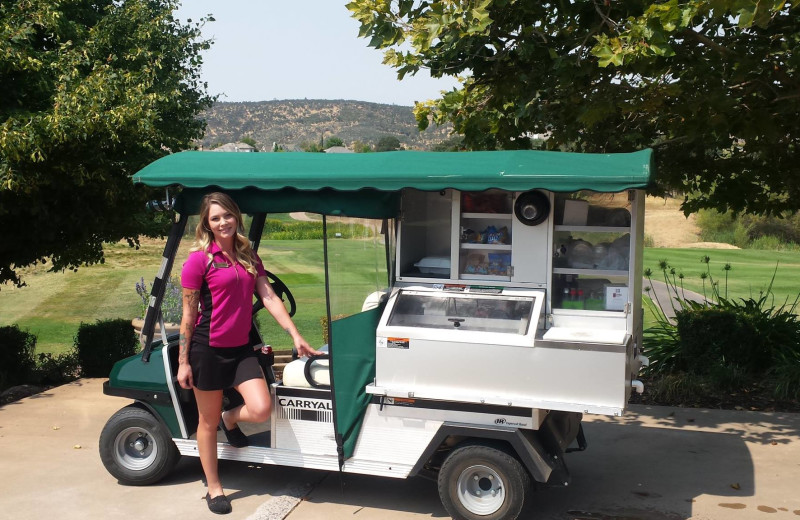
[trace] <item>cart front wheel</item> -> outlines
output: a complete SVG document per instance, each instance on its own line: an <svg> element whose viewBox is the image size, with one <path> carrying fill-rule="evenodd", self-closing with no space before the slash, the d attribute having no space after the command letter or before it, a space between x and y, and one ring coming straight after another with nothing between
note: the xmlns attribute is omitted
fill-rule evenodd
<svg viewBox="0 0 800 520"><path fill-rule="evenodd" d="M129 406L118 411L109 419L100 435L99 450L101 459L107 470L123 484L134 485L146 485L154 483L162 479L173 469L180 455L169 434L151 413L135 406Z"/></svg>
<svg viewBox="0 0 800 520"><path fill-rule="evenodd" d="M441 468L438 479L438 487L441 501L449 514L456 520L512 520L517 518L523 507L526 497L531 491L531 479L522 464L512 455L494 447L483 445L468 445L455 449L447 458Z"/></svg>

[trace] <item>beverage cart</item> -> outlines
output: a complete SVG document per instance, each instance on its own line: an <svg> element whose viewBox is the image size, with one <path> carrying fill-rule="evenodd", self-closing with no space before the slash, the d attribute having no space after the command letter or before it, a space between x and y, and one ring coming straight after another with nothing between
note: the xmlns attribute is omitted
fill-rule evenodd
<svg viewBox="0 0 800 520"><path fill-rule="evenodd" d="M293 361L276 381L268 354L261 359L274 404L270 421L249 432L250 446L237 450L220 439L217 453L225 459L399 478L419 476L435 478L443 505L454 519L514 519L529 499L535 485L564 486L571 482L563 453L587 448L581 424L583 414L622 415L632 391L643 389L636 377L641 366L642 314L641 304L644 191L653 174L651 150L626 154L582 154L536 151L506 151L450 153L410 152L335 155L292 153L234 154L184 151L155 161L134 176L134 182L180 190L173 204L177 215L152 292L142 333L143 353L117 362L103 391L135 400L110 418L100 437L100 455L108 471L123 484L151 484L167 475L179 456L198 456L195 435L198 416L192 394L177 386L177 336L154 335L165 283L173 269L181 239L205 192L224 190L251 219L248 234L256 250L261 242L267 214L301 212L317 214L322 221L327 355L322 359ZM346 258L354 249L332 231L332 223L354 218L369 219L378 275L370 286L353 283L352 271L362 264ZM304 307L275 271L268 276L292 313ZM255 320L251 333L254 349L264 343Z"/></svg>

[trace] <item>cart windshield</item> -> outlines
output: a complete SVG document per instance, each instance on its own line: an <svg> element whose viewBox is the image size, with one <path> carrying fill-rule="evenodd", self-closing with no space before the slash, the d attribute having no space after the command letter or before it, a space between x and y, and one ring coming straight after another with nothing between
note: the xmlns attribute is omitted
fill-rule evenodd
<svg viewBox="0 0 800 520"><path fill-rule="evenodd" d="M390 286L391 274L388 270L394 263L388 260L394 256L393 231L394 220L387 220L335 217L327 217L327 251L328 291L331 317L333 321L375 308L386 300Z"/></svg>
<svg viewBox="0 0 800 520"><path fill-rule="evenodd" d="M386 261L393 256L393 220L338 217L326 217L324 226L322 216L316 213L271 214L267 216L258 251L266 269L278 275L289 287L297 301L297 310L293 320L307 341L316 349L329 343L327 320L329 304L331 319L335 321L378 306L385 300L389 285L391 262ZM267 312L259 312L256 317L262 337L277 350L291 349L293 343Z"/></svg>

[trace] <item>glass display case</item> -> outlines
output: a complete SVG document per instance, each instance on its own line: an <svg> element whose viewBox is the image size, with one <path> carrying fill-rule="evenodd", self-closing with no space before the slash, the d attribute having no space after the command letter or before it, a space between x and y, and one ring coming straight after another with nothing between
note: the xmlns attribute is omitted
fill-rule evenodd
<svg viewBox="0 0 800 520"><path fill-rule="evenodd" d="M628 285L631 260L631 201L626 193L616 194L602 194L587 192L578 192L570 194L556 194L554 204L552 304L554 309L569 309L611 311L625 311L625 305L628 301Z"/></svg>
<svg viewBox="0 0 800 520"><path fill-rule="evenodd" d="M459 264L459 278L481 280L509 280L512 274L512 193L495 190L488 190L480 193L462 192L460 200L460 217L459 240L460 253Z"/></svg>
<svg viewBox="0 0 800 520"><path fill-rule="evenodd" d="M532 315L534 298L530 297L498 295L477 295L471 294L416 291L402 291L398 296L387 323L388 327L413 327L446 329L455 334L467 334L477 332L490 332L523 335L528 333Z"/></svg>

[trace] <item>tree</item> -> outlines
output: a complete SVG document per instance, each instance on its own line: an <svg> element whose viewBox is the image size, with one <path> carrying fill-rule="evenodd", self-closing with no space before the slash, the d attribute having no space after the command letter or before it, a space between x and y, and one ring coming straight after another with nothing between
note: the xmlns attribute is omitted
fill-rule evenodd
<svg viewBox="0 0 800 520"><path fill-rule="evenodd" d="M433 77L462 76L461 87L445 93L440 99L416 104L415 112L420 128L449 121L471 149L529 148L531 134L549 134L541 144L547 148L588 152L626 152L654 146L660 189L678 189L687 194L682 208L688 213L705 207L738 212L775 213L800 210L800 137L798 115L800 111L800 17L798 0L762 2L748 0L618 1L541 2L428 0L388 2L353 0L347 6L361 24L360 35L369 38L372 46L385 50L385 62L397 69L399 78L428 67Z"/></svg>
<svg viewBox="0 0 800 520"><path fill-rule="evenodd" d="M325 144L324 148L327 150L328 148L335 147L340 147L344 146L344 143L342 139L336 136L332 136L325 139Z"/></svg>
<svg viewBox="0 0 800 520"><path fill-rule="evenodd" d="M324 151L320 144L315 141L310 141L306 140L299 143L298 147L305 152L316 153L322 152Z"/></svg>
<svg viewBox="0 0 800 520"><path fill-rule="evenodd" d="M0 83L4 92L0 98L0 225L4 230L0 248L0 283L20 282L18 268L41 261L51 261L51 270L73 269L103 260L102 242L126 239L134 245L140 234L162 234L169 219L144 214L144 200L153 197L153 191L133 186L130 175L158 157L187 148L204 133L205 123L197 116L213 104L198 76L202 52L210 43L199 39L201 25L212 18L183 24L172 17L177 0L73 0L65 3L42 0L4 0L0 6Z"/></svg>
<svg viewBox="0 0 800 520"><path fill-rule="evenodd" d="M372 149L370 145L359 140L354 140L351 145L351 149L356 153L371 153Z"/></svg>
<svg viewBox="0 0 800 520"><path fill-rule="evenodd" d="M255 152L259 152L259 148L257 143L254 138L248 136L240 139L240 141L253 147Z"/></svg>
<svg viewBox="0 0 800 520"><path fill-rule="evenodd" d="M463 136L453 135L442 141L432 146L431 149L432 151L441 152L451 152L464 150L464 140Z"/></svg>
<svg viewBox="0 0 800 520"><path fill-rule="evenodd" d="M375 152L394 151L400 149L401 144L398 138L394 136L382 136L378 141L375 146Z"/></svg>

